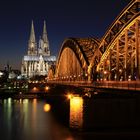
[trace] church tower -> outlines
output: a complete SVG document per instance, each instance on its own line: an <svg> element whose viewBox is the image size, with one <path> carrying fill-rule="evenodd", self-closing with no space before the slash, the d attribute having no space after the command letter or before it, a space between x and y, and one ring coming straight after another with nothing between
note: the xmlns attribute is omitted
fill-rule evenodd
<svg viewBox="0 0 140 140"><path fill-rule="evenodd" d="M46 26L46 22L44 21L43 33L42 37L43 43L43 55L46 56L50 56L50 51L48 38L47 33Z"/></svg>
<svg viewBox="0 0 140 140"><path fill-rule="evenodd" d="M56 62L56 57L54 56L50 56L50 51L48 38L47 33L46 26L46 22L44 21L43 33L39 40L39 44L36 43L34 27L33 21L32 20L30 36L28 43L28 51L27 55L24 55L22 62L21 71L22 75L29 78L36 76L36 75L41 76L47 76L48 72L50 66Z"/></svg>
<svg viewBox="0 0 140 140"><path fill-rule="evenodd" d="M33 21L32 20L31 28L30 37L28 43L28 55L37 55L37 45L35 37L35 34Z"/></svg>

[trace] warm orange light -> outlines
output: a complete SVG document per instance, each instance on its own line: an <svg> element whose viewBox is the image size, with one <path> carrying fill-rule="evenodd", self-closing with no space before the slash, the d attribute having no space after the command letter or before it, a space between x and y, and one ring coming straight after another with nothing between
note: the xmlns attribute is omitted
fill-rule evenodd
<svg viewBox="0 0 140 140"><path fill-rule="evenodd" d="M75 96L77 97L73 96L74 97L70 99L70 127L79 128L81 128L83 124L83 101L82 97Z"/></svg>
<svg viewBox="0 0 140 140"><path fill-rule="evenodd" d="M70 99L74 96L72 94L68 94L67 97L69 99Z"/></svg>
<svg viewBox="0 0 140 140"><path fill-rule="evenodd" d="M80 107L83 102L83 99L80 97L73 97L71 100L71 104L77 108L79 108L79 105Z"/></svg>
<svg viewBox="0 0 140 140"><path fill-rule="evenodd" d="M49 86L46 86L45 89L45 91L48 91L49 90Z"/></svg>
<svg viewBox="0 0 140 140"><path fill-rule="evenodd" d="M35 87L31 90L34 92L36 92L40 90L36 87Z"/></svg>
<svg viewBox="0 0 140 140"><path fill-rule="evenodd" d="M44 106L44 110L45 112L49 112L51 109L51 108L50 104L45 104Z"/></svg>
<svg viewBox="0 0 140 140"><path fill-rule="evenodd" d="M104 71L104 74L107 74L107 71Z"/></svg>
<svg viewBox="0 0 140 140"><path fill-rule="evenodd" d="M37 99L33 99L33 103L36 104L37 103Z"/></svg>
<svg viewBox="0 0 140 140"><path fill-rule="evenodd" d="M35 91L38 89L35 87L32 89Z"/></svg>

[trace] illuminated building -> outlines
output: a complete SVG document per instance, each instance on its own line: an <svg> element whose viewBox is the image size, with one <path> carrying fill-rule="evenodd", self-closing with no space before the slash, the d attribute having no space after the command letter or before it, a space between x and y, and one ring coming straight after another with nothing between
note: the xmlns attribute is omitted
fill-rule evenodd
<svg viewBox="0 0 140 140"><path fill-rule="evenodd" d="M23 76L28 77L32 77L36 75L42 75L44 76L48 74L48 70L50 66L51 65L55 63L56 59L56 57L55 56L51 56L49 45L48 36L47 38L46 24L44 20L43 34L41 38L40 36L39 43L37 44L35 36L34 26L33 21L32 21L30 37L28 43L28 51L27 55L24 56L22 60L21 73Z"/></svg>

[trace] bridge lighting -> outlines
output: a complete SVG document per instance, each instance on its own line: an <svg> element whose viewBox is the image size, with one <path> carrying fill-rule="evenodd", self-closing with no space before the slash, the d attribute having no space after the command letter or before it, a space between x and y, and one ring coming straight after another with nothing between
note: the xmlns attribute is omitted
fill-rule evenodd
<svg viewBox="0 0 140 140"><path fill-rule="evenodd" d="M107 65L111 64L110 63L110 60L107 60Z"/></svg>
<svg viewBox="0 0 140 140"><path fill-rule="evenodd" d="M88 92L83 95L86 97L92 98L91 97L91 93Z"/></svg>
<svg viewBox="0 0 140 140"><path fill-rule="evenodd" d="M128 81L131 81L131 75L128 76Z"/></svg>
<svg viewBox="0 0 140 140"><path fill-rule="evenodd" d="M122 73L122 69L119 69L119 72Z"/></svg>
<svg viewBox="0 0 140 140"><path fill-rule="evenodd" d="M107 71L104 71L104 74L107 74Z"/></svg>
<svg viewBox="0 0 140 140"><path fill-rule="evenodd" d="M115 73L115 77L114 75L115 81L117 79L117 75Z"/></svg>
<svg viewBox="0 0 140 140"><path fill-rule="evenodd" d="M67 98L70 99L74 96L70 93L68 95L67 93Z"/></svg>
<svg viewBox="0 0 140 140"><path fill-rule="evenodd" d="M121 76L120 81L123 81L123 76Z"/></svg>

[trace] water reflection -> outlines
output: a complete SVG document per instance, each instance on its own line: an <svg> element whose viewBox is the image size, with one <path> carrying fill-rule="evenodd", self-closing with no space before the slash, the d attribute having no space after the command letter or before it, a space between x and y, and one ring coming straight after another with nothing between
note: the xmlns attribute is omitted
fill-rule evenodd
<svg viewBox="0 0 140 140"><path fill-rule="evenodd" d="M47 103L44 105L44 110L45 112L49 112L51 109L51 105Z"/></svg>
<svg viewBox="0 0 140 140"><path fill-rule="evenodd" d="M46 100L32 99L31 100L27 99L14 100L10 98L11 99L5 99L1 101L0 106L0 139L14 140L18 139L19 140L33 139L34 140L55 140L70 139L72 140L73 138L69 130L64 127L61 126L54 118L51 113L51 103L46 103Z"/></svg>
<svg viewBox="0 0 140 140"><path fill-rule="evenodd" d="M116 135L120 135L120 131L123 129L117 129L125 127L130 128L139 128L140 124L140 96L136 96L135 98L130 97L125 99L123 94L123 98L117 96L117 98L111 97L109 94L109 99L106 94L106 96L97 94L99 95L92 96L90 99L89 96L83 97L76 96L72 95L69 99L71 100L66 100L66 97L59 96L43 99L27 99L13 100L12 98L0 100L0 140L45 140L82 140L93 139L97 138L100 139L108 136L112 139L116 138ZM76 132L78 131L69 131L68 126L69 124L71 128L81 129L85 131ZM126 131L122 137L128 135L128 139L130 134L130 133ZM135 134L140 137L139 131ZM88 133L92 130L96 130L92 133ZM115 130L117 130L117 133L112 132ZM84 133L89 130L91 130L87 133ZM111 128L115 128L113 131ZM111 133L108 131L111 130Z"/></svg>
<svg viewBox="0 0 140 140"><path fill-rule="evenodd" d="M82 128L83 122L83 101L82 97L73 96L70 100L70 127L73 128L79 128L77 129Z"/></svg>

